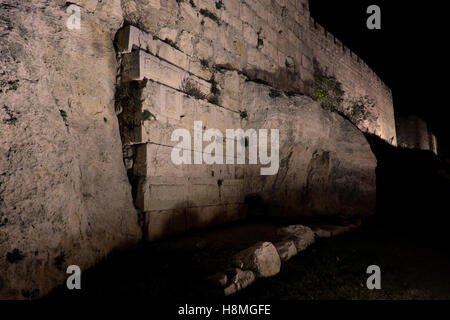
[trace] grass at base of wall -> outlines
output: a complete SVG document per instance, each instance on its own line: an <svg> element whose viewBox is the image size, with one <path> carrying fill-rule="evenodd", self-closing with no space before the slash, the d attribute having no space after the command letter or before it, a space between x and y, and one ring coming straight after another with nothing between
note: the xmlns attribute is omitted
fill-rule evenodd
<svg viewBox="0 0 450 320"><path fill-rule="evenodd" d="M176 250L169 247L156 249L155 245L145 244L135 251L114 254L94 268L83 273L83 289L78 292L68 290L63 286L54 291L48 299L75 297L92 299L114 297L141 297L184 302L190 299L209 301L228 301L295 300L353 300L358 299L367 300L392 299L396 300L427 299L450 299L450 256L444 242L437 246L435 241L415 232L408 234L397 232L395 228L387 229L377 224L363 227L353 232L328 239L321 239L307 249L287 262L283 263L279 274L271 278L259 279L247 288L230 297L224 297L220 289L213 286L204 279L211 270L211 256L227 258L233 251L227 252L224 248L216 249ZM378 265L381 269L381 290L369 290L366 286L368 275L366 271L369 265Z"/></svg>

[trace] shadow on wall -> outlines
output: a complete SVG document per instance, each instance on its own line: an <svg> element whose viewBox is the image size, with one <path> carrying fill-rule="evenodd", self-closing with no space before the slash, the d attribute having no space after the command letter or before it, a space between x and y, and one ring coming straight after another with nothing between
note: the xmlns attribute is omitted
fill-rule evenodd
<svg viewBox="0 0 450 320"><path fill-rule="evenodd" d="M249 79L247 80L271 86L276 89L281 90L289 94L305 94L312 95L312 91L309 87L304 85L304 81L302 80L299 72L295 70L294 66L288 67L279 69L275 72L269 72L265 70L259 69L246 69L243 71L244 75Z"/></svg>
<svg viewBox="0 0 450 320"><path fill-rule="evenodd" d="M403 228L411 227L415 230L419 229L424 233L426 228L432 226L432 232L436 232L440 228L446 228L450 220L448 213L448 195L450 191L450 170L449 165L440 160L432 151L424 150L416 150L400 147L393 147L375 135L365 134L377 159L378 165L376 170L377 176L377 212L376 217L385 221L387 225L401 226Z"/></svg>
<svg viewBox="0 0 450 320"><path fill-rule="evenodd" d="M151 240L156 240L188 232L195 231L220 225L230 224L236 222L236 219L231 219L228 215L228 211L225 206L221 207L212 206L208 207L202 207L193 202L185 203L187 202L180 202L169 210L153 211L144 213L144 239Z"/></svg>

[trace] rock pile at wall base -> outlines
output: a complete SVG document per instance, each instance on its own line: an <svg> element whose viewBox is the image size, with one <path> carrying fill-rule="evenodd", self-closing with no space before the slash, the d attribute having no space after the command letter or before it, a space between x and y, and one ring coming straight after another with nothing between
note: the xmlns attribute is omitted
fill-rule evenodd
<svg viewBox="0 0 450 320"><path fill-rule="evenodd" d="M280 272L281 264L285 262L305 250L317 240L315 239L327 238L355 230L361 225L361 220L355 220L341 225L326 225L318 224L311 228L300 224L279 228L273 232L283 239L273 244L267 241L261 241L239 252L231 258L233 266L227 269L223 272L219 272L207 278L217 287L222 289L225 296L232 295L249 286L259 278L262 278L274 276ZM297 248L295 243L300 244Z"/></svg>
<svg viewBox="0 0 450 320"><path fill-rule="evenodd" d="M119 0L97 1L81 1L80 5L93 4L81 8L81 30L69 30L66 25L68 17L66 1L6 1L0 4L0 254L0 299L36 298L44 295L67 278L66 269L68 265L79 265L82 271L96 263L114 249L135 245L142 237L137 221L137 214L132 202L131 190L123 163L118 123L114 108L115 79L118 66L116 61L113 40L116 30L122 25L122 12Z"/></svg>

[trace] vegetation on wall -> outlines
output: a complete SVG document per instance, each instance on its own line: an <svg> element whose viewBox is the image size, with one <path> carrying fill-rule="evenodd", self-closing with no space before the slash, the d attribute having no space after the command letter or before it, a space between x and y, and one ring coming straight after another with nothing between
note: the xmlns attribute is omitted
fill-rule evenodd
<svg viewBox="0 0 450 320"><path fill-rule="evenodd" d="M179 48L174 41L168 38L163 39L165 40L161 40L165 43L178 50L180 50Z"/></svg>
<svg viewBox="0 0 450 320"><path fill-rule="evenodd" d="M3 122L6 124L15 126L18 120L18 119L9 108L8 106L4 105L3 108L8 116L9 117L8 119L4 119Z"/></svg>
<svg viewBox="0 0 450 320"><path fill-rule="evenodd" d="M141 115L142 121L148 121L153 119L156 120L156 116L154 114L147 110L144 110Z"/></svg>
<svg viewBox="0 0 450 320"><path fill-rule="evenodd" d="M216 7L218 10L223 9L225 10L225 6L222 0L220 0L216 2Z"/></svg>
<svg viewBox="0 0 450 320"><path fill-rule="evenodd" d="M206 100L212 104L219 105L220 102L219 99L221 92L214 77L212 77L211 82L211 94L206 94L201 91L196 83L191 80L187 78L183 80L180 90L190 96L200 100Z"/></svg>
<svg viewBox="0 0 450 320"><path fill-rule="evenodd" d="M245 110L241 110L239 111L241 119L248 120L248 112Z"/></svg>
<svg viewBox="0 0 450 320"><path fill-rule="evenodd" d="M342 89L342 85L335 77L331 76L327 76L323 73L317 70L316 70L314 74L313 93L313 98L319 102L320 102L321 106L328 110L334 111L338 111L343 101L344 92Z"/></svg>
<svg viewBox="0 0 450 320"><path fill-rule="evenodd" d="M200 14L210 19L215 22L219 25L221 25L220 19L213 13L207 9L200 9Z"/></svg>
<svg viewBox="0 0 450 320"><path fill-rule="evenodd" d="M185 79L184 79L181 85L181 91L182 91L188 95L197 99L202 100L200 99L205 99L207 98L206 94L203 93L194 82L187 78Z"/></svg>
<svg viewBox="0 0 450 320"><path fill-rule="evenodd" d="M366 120L370 120L374 122L378 119L372 110L376 110L376 104L374 100L367 96L366 96L350 101L349 113L349 117L352 122L357 125Z"/></svg>

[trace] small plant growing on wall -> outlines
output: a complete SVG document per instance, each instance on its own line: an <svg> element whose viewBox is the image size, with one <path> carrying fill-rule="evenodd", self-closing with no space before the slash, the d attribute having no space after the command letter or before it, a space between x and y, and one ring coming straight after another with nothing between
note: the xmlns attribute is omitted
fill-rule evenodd
<svg viewBox="0 0 450 320"><path fill-rule="evenodd" d="M179 50L179 48L176 44L175 42L168 38L166 38L163 40L162 41L174 48L178 50Z"/></svg>
<svg viewBox="0 0 450 320"><path fill-rule="evenodd" d="M218 24L219 25L221 25L220 19L213 13L207 9L200 9L200 14L204 16L205 17L207 17Z"/></svg>
<svg viewBox="0 0 450 320"><path fill-rule="evenodd" d="M219 102L219 97L216 95L210 94L207 99L209 103L217 105L219 105L220 101Z"/></svg>
<svg viewBox="0 0 450 320"><path fill-rule="evenodd" d="M218 10L223 9L225 9L225 6L222 0L220 0L216 2L216 7Z"/></svg>
<svg viewBox="0 0 450 320"><path fill-rule="evenodd" d="M208 95L207 100L211 103L217 105L219 105L219 98L221 94L221 92L216 81L214 75L211 79L211 93Z"/></svg>
<svg viewBox="0 0 450 320"><path fill-rule="evenodd" d="M344 92L342 89L342 85L335 77L326 75L319 67L317 62L314 62L314 71L313 94L313 98L319 102L323 108L333 111L338 111L343 101Z"/></svg>
<svg viewBox="0 0 450 320"><path fill-rule="evenodd" d="M8 106L4 105L3 108L8 116L9 116L9 118L2 121L6 124L15 126L18 121L18 118L14 116L13 112L10 110Z"/></svg>
<svg viewBox="0 0 450 320"><path fill-rule="evenodd" d="M350 101L349 112L349 117L351 121L357 125L362 122L366 120L376 121L377 118L373 111L376 107L376 104L374 100L367 96L366 96Z"/></svg>
<svg viewBox="0 0 450 320"><path fill-rule="evenodd" d="M207 59L200 59L200 63L202 66L202 67L206 69L209 68L209 63Z"/></svg>
<svg viewBox="0 0 450 320"><path fill-rule="evenodd" d="M68 116L66 111L61 109L60 111L59 109L60 113L60 114L66 126L68 126Z"/></svg>
<svg viewBox="0 0 450 320"><path fill-rule="evenodd" d="M257 41L257 48L259 49L263 47L264 45L264 41L261 34L262 33L262 29L260 29L257 33L258 38Z"/></svg>
<svg viewBox="0 0 450 320"><path fill-rule="evenodd" d="M144 110L141 115L142 121L149 121L153 119L156 120L156 116L154 114L147 110Z"/></svg>
<svg viewBox="0 0 450 320"><path fill-rule="evenodd" d="M240 112L240 115L241 119L248 120L249 116L248 117L248 112L246 110L242 110L238 112Z"/></svg>
<svg viewBox="0 0 450 320"><path fill-rule="evenodd" d="M200 100L202 99L206 99L207 98L206 94L203 93L194 82L187 78L185 79L184 79L181 85L181 91L182 91L188 95Z"/></svg>

